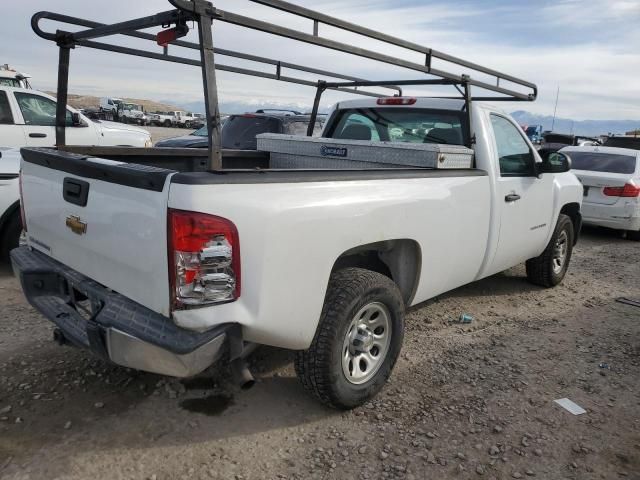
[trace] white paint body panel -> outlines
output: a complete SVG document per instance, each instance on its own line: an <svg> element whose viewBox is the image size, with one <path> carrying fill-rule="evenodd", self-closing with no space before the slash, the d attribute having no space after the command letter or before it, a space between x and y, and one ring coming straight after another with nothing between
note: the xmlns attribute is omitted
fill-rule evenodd
<svg viewBox="0 0 640 480"><path fill-rule="evenodd" d="M315 333L331 269L340 255L354 246L394 239L414 239L421 245L422 271L414 301L419 302L473 280L480 268L486 247L489 214L486 205L489 200L488 177L445 177L397 180L379 180L284 184L199 186L172 184L168 207L210 213L234 220L239 233L242 275L242 295L238 301L213 307L174 312L175 322L187 328L201 328L236 320L245 326L245 337L251 341L294 348L305 348Z"/></svg>
<svg viewBox="0 0 640 480"><path fill-rule="evenodd" d="M66 127L66 144L71 145L116 146L151 147L151 138L149 132L136 126L104 121L97 122L90 119L71 107L66 108L73 113L78 113L85 126L79 127ZM45 98L55 102L56 98L36 90L8 87L0 87L0 92L6 93L12 113L14 124L10 125L0 124L0 147L20 147L24 146L51 147L55 145L55 126L26 125L15 96L15 92L21 92ZM29 134L45 135L45 137L33 138Z"/></svg>
<svg viewBox="0 0 640 480"><path fill-rule="evenodd" d="M168 191L156 192L90 179L90 187L87 206L83 207L65 201L62 194L64 177L81 178L68 173L51 169L23 161L22 167L23 199L27 222L27 237L30 246L42 252L128 298L164 315L169 316L169 296L166 237L167 227L166 216ZM66 218L71 215L77 216L87 224L85 235L74 234L66 225Z"/></svg>
<svg viewBox="0 0 640 480"><path fill-rule="evenodd" d="M221 323L234 322L242 324L245 340L294 349L307 348L316 330L332 268L342 253L359 246L384 240L407 239L418 243L421 259L419 279L413 300L414 304L515 265L540 254L547 245L562 207L570 202L580 204L583 188L572 173L513 179L501 179L489 114L498 110L477 103L472 110L472 128L477 140L475 146L476 167L487 172L487 176L472 176L308 182L192 185L167 183L162 194L91 180L90 208L80 209L61 201L62 178L69 175L31 165L25 168L29 236L44 235L53 244L55 258L147 307L166 315L169 303L167 266L166 210L172 208L223 216L236 224L240 239L242 290L240 298L232 303L173 312L173 320L185 329L204 330ZM78 238L63 225L68 214L79 215L89 223L87 235ZM420 99L414 107L461 109L461 101ZM341 107L375 106L375 99L340 103ZM511 191L523 197L516 205L505 206L504 196ZM34 205L37 218L28 218Z"/></svg>

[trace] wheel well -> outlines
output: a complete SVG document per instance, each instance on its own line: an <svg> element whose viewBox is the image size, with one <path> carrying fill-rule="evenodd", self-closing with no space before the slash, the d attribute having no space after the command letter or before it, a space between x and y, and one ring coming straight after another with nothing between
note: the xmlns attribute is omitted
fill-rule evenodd
<svg viewBox="0 0 640 480"><path fill-rule="evenodd" d="M390 278L396 283L401 293L406 305L410 305L416 290L420 274L421 256L420 247L416 241L408 239L400 239L396 240L390 240L363 245L347 250L335 262L332 269L332 273L339 270L350 267L357 267L377 272Z"/></svg>
<svg viewBox="0 0 640 480"><path fill-rule="evenodd" d="M577 203L570 203L563 206L560 213L566 215L570 217L572 221L574 229L574 244L577 243L582 223L582 219L580 211L580 205Z"/></svg>

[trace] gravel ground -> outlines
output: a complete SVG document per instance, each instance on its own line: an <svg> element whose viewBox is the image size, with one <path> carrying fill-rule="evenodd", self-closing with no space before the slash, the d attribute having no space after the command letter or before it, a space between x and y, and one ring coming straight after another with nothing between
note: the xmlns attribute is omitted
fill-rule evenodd
<svg viewBox="0 0 640 480"><path fill-rule="evenodd" d="M259 383L251 390L240 393L223 370L182 382L108 365L82 351L57 346L50 340L52 327L26 304L17 283L6 270L0 276L0 477L8 479L380 479L502 479L535 477L545 479L640 479L640 309L614 301L621 296L640 298L640 244L621 239L613 231L586 230L563 285L548 291L526 283L523 266L448 293L411 311L403 351L389 383L375 400L348 413L329 410L307 397L296 380L288 351L260 348L251 359ZM552 402L566 396L588 410L576 417ZM476 318L465 326L450 321L465 311Z"/></svg>

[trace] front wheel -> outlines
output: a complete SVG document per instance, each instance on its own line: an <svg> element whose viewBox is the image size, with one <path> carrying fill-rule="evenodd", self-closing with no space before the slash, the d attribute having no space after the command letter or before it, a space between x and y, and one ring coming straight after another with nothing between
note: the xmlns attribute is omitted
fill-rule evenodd
<svg viewBox="0 0 640 480"><path fill-rule="evenodd" d="M538 257L531 259L526 262L526 271L528 279L531 283L545 287L553 287L561 283L565 275L569 265L572 253L574 242L574 228L570 217L564 214L560 214L553 234L544 252Z"/></svg>
<svg viewBox="0 0 640 480"><path fill-rule="evenodd" d="M297 353L295 364L296 372L305 389L326 405L340 409L351 409L364 403L378 393L390 375L401 349L404 335L404 303L400 292L394 282L382 274L359 268L348 268L334 273L331 278L317 331L309 349Z"/></svg>

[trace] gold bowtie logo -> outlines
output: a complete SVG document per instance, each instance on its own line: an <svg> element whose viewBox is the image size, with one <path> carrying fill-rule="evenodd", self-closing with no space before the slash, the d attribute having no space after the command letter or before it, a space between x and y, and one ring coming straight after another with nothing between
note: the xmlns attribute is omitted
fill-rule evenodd
<svg viewBox="0 0 640 480"><path fill-rule="evenodd" d="M86 234L87 224L81 221L80 217L71 215L66 218L66 226L70 229L75 233L81 235Z"/></svg>

